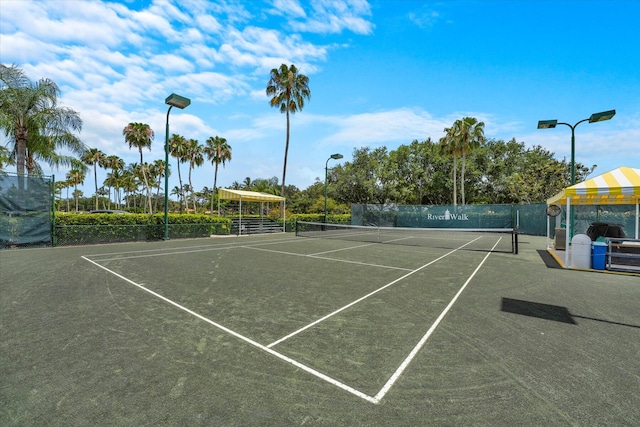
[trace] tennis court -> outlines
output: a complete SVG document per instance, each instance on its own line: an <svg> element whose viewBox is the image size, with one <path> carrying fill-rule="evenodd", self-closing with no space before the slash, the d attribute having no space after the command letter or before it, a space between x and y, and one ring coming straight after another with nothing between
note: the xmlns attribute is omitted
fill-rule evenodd
<svg viewBox="0 0 640 427"><path fill-rule="evenodd" d="M545 240L521 235L518 254L513 254L511 236L492 234L478 236L450 235L449 244L414 244L421 236L392 236L384 245L361 239L302 237L284 234L0 252L2 275L2 362L2 424L105 425L503 425L548 423L552 425L637 424L640 420L640 309L640 284L637 277L571 272L555 268L544 256Z"/></svg>

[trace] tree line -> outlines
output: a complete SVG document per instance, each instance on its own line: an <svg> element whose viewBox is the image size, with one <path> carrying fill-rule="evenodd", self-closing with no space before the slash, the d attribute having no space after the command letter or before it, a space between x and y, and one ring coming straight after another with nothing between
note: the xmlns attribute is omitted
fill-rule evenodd
<svg viewBox="0 0 640 427"><path fill-rule="evenodd" d="M527 148L523 142L485 139L483 123L472 117L465 117L454 122L437 142L429 138L420 142L416 140L391 151L384 147L363 147L354 149L351 160L331 168L327 177L328 211L334 213L347 212L351 203L439 204L496 203L540 203L570 183L570 165L564 160L555 159L554 154L539 146ZM78 188L86 179L91 167L94 181L93 207L115 208L152 213L158 209L163 177L173 171L160 159L148 164L143 157L144 148L150 148L155 134L148 124L133 122L125 126L122 133L125 143L139 152L140 162L126 165L122 159L87 146L74 134L82 129L82 121L77 112L58 104L59 87L47 78L32 83L20 68L0 64L0 125L8 141L7 146L0 147L0 171L14 165L18 175L41 174L43 162L54 168L69 167L65 180L56 184L59 197L67 190L66 209L70 211L68 191L72 188L76 212L83 194ZM310 99L309 79L294 67L283 64L271 71L266 90L270 105L286 115L287 124L282 182L277 177L250 179L233 183L231 188L265 192L285 196L292 211L300 213L320 213L324 208L324 182L319 179L305 190L285 183L290 130L290 115L302 110L306 99ZM232 149L226 139L219 136L209 137L204 144L174 133L169 140L170 155L175 158L179 183L169 194L178 198L177 209L192 212L214 212L219 165L232 160ZM192 172L204 164L205 158L214 166L213 187L197 191L192 184ZM576 164L577 179L582 179L593 170ZM106 169L106 177L99 186L97 168ZM187 164L187 177L184 183L181 167ZM61 149L72 154L59 155Z"/></svg>

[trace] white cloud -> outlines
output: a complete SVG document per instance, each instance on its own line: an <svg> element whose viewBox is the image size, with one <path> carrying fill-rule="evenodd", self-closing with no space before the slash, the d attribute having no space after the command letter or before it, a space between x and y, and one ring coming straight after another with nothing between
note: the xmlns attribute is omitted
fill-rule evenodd
<svg viewBox="0 0 640 427"><path fill-rule="evenodd" d="M194 68L193 64L189 61L181 57L174 54L163 54L159 55L156 55L149 59L150 63L162 68L166 74L175 74L186 73L191 72Z"/></svg>
<svg viewBox="0 0 640 427"><path fill-rule="evenodd" d="M277 15L293 17L294 18L305 18L306 14L303 8L297 0L273 0L273 9L269 10L269 12Z"/></svg>
<svg viewBox="0 0 640 427"><path fill-rule="evenodd" d="M354 146L377 146L400 142L408 143L415 139L421 141L431 136L442 134L442 129L451 124L447 119L435 119L427 112L417 109L402 108L395 110L358 114L345 117L334 117L330 116L318 117L317 120L323 123L327 128L336 129L322 138L320 142L328 145L343 144Z"/></svg>
<svg viewBox="0 0 640 427"><path fill-rule="evenodd" d="M326 34L333 33L341 33L344 29L362 35L372 34L374 27L373 23L362 16L371 16L369 4L363 0L317 0L311 2L312 10L305 18L305 20L294 20L290 21L291 27L297 31Z"/></svg>

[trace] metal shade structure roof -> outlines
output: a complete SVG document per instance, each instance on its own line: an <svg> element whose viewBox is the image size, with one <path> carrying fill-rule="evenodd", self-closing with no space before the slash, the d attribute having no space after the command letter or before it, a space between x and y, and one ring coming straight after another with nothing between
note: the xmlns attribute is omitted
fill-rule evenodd
<svg viewBox="0 0 640 427"><path fill-rule="evenodd" d="M547 204L565 204L569 196L571 205L588 205L637 204L640 199L640 169L628 167L621 167L585 181L566 188L559 193L547 200Z"/></svg>
<svg viewBox="0 0 640 427"><path fill-rule="evenodd" d="M218 198L224 200L235 200L247 202L278 202L285 201L286 198L266 193L257 192L241 190L236 190L220 188L218 192Z"/></svg>

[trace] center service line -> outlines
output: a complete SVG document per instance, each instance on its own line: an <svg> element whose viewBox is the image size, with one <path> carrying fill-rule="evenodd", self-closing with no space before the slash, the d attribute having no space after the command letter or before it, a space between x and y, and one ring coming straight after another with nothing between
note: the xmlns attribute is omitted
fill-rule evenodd
<svg viewBox="0 0 640 427"><path fill-rule="evenodd" d="M435 263L464 247L481 238L479 237L453 250L406 274L385 285L342 307L291 333L271 343L266 347L270 348L310 328L358 303L383 290L412 275L413 274Z"/></svg>
<svg viewBox="0 0 640 427"><path fill-rule="evenodd" d="M113 271L82 255L82 258L100 268L131 284L148 293L212 325L239 339L284 361L293 365L302 370L363 399L372 403L377 403L380 401L363 393L320 372L284 355L273 350L250 339L193 311L153 291Z"/></svg>

